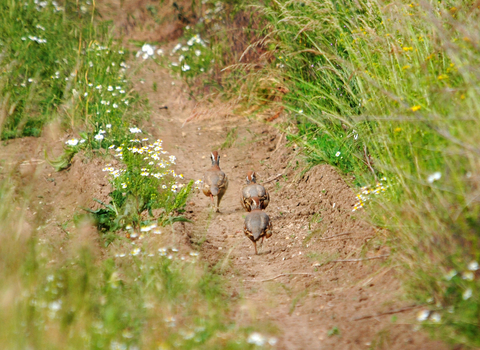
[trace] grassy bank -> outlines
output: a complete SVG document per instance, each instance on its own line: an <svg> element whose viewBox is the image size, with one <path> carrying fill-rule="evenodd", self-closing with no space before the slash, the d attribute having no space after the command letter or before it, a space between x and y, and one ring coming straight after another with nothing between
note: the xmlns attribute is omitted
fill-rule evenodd
<svg viewBox="0 0 480 350"><path fill-rule="evenodd" d="M480 259L479 232L479 140L480 102L479 7L474 1L462 1L405 3L398 1L361 0L357 1L274 1L263 4L251 4L250 10L262 12L270 24L264 31L265 39L251 46L261 45L274 59L263 68L248 71L242 84L237 84L236 95L248 103L283 106L289 113L298 131L289 138L302 146L312 163L326 162L355 177L354 184L372 186L364 190L355 210L359 210L365 205L375 223L389 230L389 241L395 254L393 258L404 266L404 281L409 297L426 306L418 317L419 322L437 336L451 343L479 346L480 294L480 277L477 263ZM240 65L246 72L248 65ZM280 94L283 101L276 102Z"/></svg>
<svg viewBox="0 0 480 350"><path fill-rule="evenodd" d="M32 192L32 185L24 185L17 168L4 161L0 170L0 316L0 349L174 349L248 349L256 346L247 340L250 330L238 327L228 317L233 300L229 297L225 283L191 252L171 244L165 245L158 235L175 230L162 228L184 219L180 216L193 184L174 172L175 156L164 151L161 140L153 140L137 126L148 110L132 88L128 78L127 51L111 38L109 25L96 20L94 2L86 1L45 2L33 1L22 2L1 0L0 39L1 56L0 63L0 123L2 139L41 135L44 126L55 123L61 126L60 130L74 136L67 140L61 135L54 135L65 143L63 155L57 159L46 158L59 171L67 169L76 153L81 153L86 162L100 156L105 162L104 171L111 183L110 203L88 215L75 213L73 223L55 245L50 244L51 213L46 213ZM28 182L34 185L37 179L32 175Z"/></svg>

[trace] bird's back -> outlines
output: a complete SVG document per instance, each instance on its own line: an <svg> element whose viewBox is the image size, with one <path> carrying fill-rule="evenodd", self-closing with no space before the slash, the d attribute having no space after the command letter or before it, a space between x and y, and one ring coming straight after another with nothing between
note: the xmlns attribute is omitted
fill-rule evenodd
<svg viewBox="0 0 480 350"><path fill-rule="evenodd" d="M248 198L257 197L261 198L265 196L266 192L265 188L261 185L257 184L251 184L249 185L244 187L242 191L243 198Z"/></svg>
<svg viewBox="0 0 480 350"><path fill-rule="evenodd" d="M246 230L252 234L254 240L258 240L262 235L266 233L265 231L270 228L270 220L267 214L260 210L254 210L248 214L245 219L245 226Z"/></svg>

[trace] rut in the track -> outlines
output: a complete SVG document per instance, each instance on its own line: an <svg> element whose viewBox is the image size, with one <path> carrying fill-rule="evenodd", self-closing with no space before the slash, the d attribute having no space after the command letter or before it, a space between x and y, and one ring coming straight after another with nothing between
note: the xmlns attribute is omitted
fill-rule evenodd
<svg viewBox="0 0 480 350"><path fill-rule="evenodd" d="M221 157L220 165L229 178L230 184L220 207L221 213L214 213L210 206L210 200L201 193L194 195L186 210L194 223L178 227L185 243L199 248L204 259L229 280L234 308L232 317L243 326L264 321L266 326L262 331L271 330L279 339L277 349L366 349L380 342L387 349L442 349L442 345L413 330L414 311L396 314L397 321L393 324L390 315L355 321L358 317L372 315L400 308L409 304L401 300L402 295L393 264L385 264L383 258L358 262L329 262L335 260L388 255L388 249L382 245L384 240L364 219L362 213L351 213L356 200L355 195L333 168L325 165L317 166L300 176L301 167L297 162L298 149L287 147L285 140L273 127L231 116L226 106L219 105L200 114L204 117L192 120L182 127L183 123L202 107L190 100L183 85L153 64L144 66L134 78L137 90L149 98L154 112L146 128L155 135L163 139L165 147L178 158L178 171L188 179L201 179L205 170L210 167L210 152L219 148L231 127L237 127L238 135L233 147L220 151ZM254 255L253 245L242 232L245 213L238 200L247 170L255 170L260 182L282 175L265 185L271 195L271 202L266 211L273 220L274 234L264 245L262 254ZM158 85L158 92L152 91L153 81ZM167 110L157 108L164 105L168 106Z"/></svg>

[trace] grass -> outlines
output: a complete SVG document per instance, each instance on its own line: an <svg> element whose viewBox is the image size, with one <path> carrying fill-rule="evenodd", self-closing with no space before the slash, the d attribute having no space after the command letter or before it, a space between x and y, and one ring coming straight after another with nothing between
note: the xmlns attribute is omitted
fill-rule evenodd
<svg viewBox="0 0 480 350"><path fill-rule="evenodd" d="M263 48L267 63L259 66L240 62L225 69L223 86L233 89L226 94L244 103L244 112L262 114L265 108L277 110L282 106L290 117L289 122L280 126L292 142L302 146L312 164L325 162L335 166L343 173L356 176L353 185L361 186L357 211L365 205L374 223L389 230L392 235L390 241L396 260L402 264L405 289L409 297L425 305L426 310L419 318L419 323L437 337L451 343L479 347L480 282L477 263L480 258L478 189L479 185L478 134L480 107L479 89L480 64L479 8L474 1L422 1L415 3L376 0L344 1L310 1L296 2L280 0L259 4L251 1L245 8L257 13L261 12L268 24L262 31L264 38L251 44L250 48Z"/></svg>

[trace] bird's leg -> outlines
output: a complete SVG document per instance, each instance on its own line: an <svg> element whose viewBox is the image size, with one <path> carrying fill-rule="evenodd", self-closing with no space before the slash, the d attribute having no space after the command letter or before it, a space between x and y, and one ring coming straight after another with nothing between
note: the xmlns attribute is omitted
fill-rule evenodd
<svg viewBox="0 0 480 350"><path fill-rule="evenodd" d="M253 243L254 243L255 250L255 254L258 255L257 248L255 240Z"/></svg>
<svg viewBox="0 0 480 350"><path fill-rule="evenodd" d="M262 236L262 239L260 245L260 247L263 251L263 244L265 236Z"/></svg>

